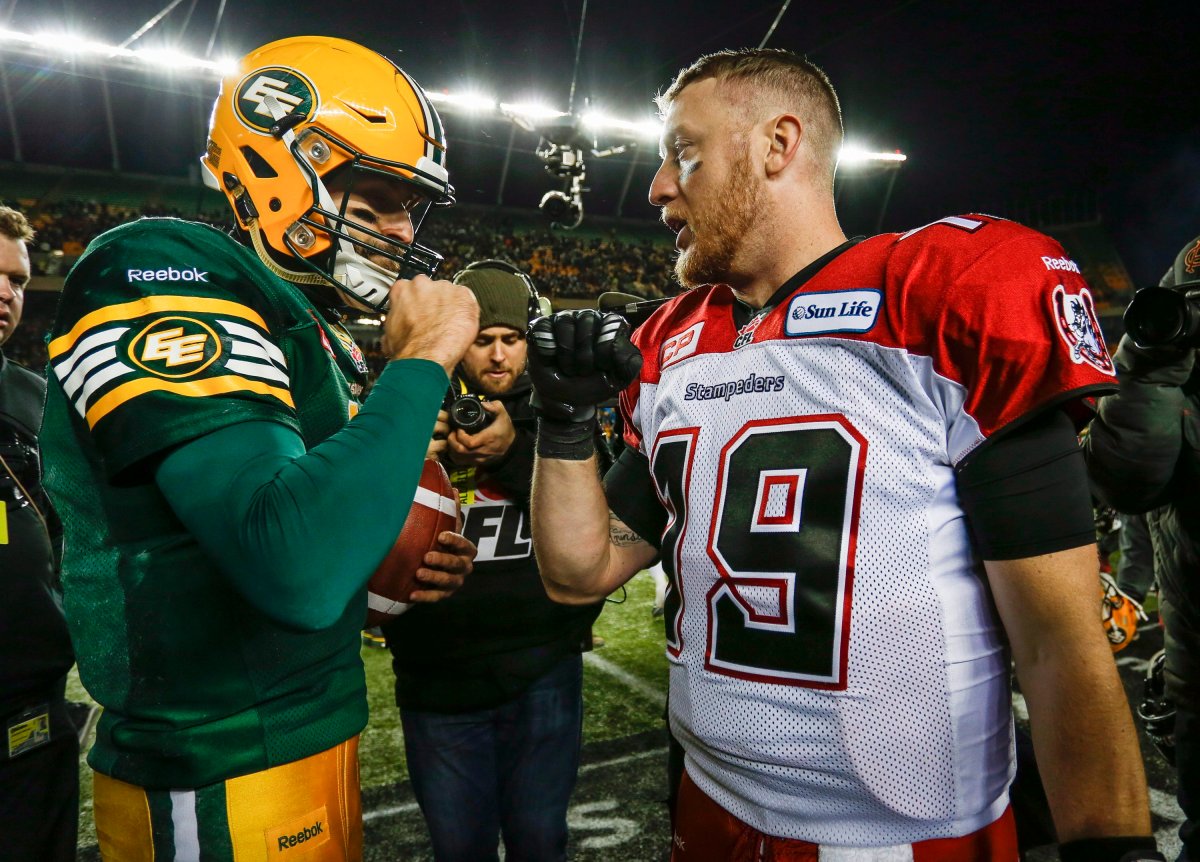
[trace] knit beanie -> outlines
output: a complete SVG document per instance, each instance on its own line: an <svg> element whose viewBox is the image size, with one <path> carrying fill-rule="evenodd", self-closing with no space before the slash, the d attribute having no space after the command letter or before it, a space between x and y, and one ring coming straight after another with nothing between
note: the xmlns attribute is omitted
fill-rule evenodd
<svg viewBox="0 0 1200 862"><path fill-rule="evenodd" d="M454 283L466 286L473 292L480 306L479 329L484 329L493 326L506 326L523 332L528 328L530 291L524 281L516 274L492 267L481 267L462 271L454 279Z"/></svg>

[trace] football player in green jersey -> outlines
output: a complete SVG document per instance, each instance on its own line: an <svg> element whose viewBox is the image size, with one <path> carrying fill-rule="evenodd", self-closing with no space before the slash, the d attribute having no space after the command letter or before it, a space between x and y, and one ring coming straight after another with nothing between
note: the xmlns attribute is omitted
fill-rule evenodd
<svg viewBox="0 0 1200 862"><path fill-rule="evenodd" d="M356 743L368 715L358 637L366 613L365 584L404 524L449 374L476 334L479 309L469 289L430 278L440 256L415 242L427 208L452 203L441 123L419 86L387 59L352 42L298 36L253 51L221 85L202 166L233 207L242 243L207 226L171 219L146 219L114 229L92 242L67 279L51 336L48 404L42 432L48 487L66 526L63 592L83 684L104 708L89 761L96 772L93 804L104 859L267 859L295 851L307 860L360 859L362 842ZM462 536L444 532L441 551L426 554L417 600L436 601L457 587L469 571L476 548ZM361 353L339 321L344 306L387 311L383 344L392 359L360 407L367 369Z"/></svg>

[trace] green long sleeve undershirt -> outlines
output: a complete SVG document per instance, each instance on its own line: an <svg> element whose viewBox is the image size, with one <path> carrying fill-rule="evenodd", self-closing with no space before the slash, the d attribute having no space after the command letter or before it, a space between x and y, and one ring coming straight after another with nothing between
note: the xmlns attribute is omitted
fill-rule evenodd
<svg viewBox="0 0 1200 862"><path fill-rule="evenodd" d="M443 368L434 362L414 359L389 362L359 414L342 429L307 452L301 435L285 425L268 421L246 421L206 435L171 451L157 470L156 482L181 521L246 599L273 620L305 630L317 630L336 623L395 541L410 508L439 407L449 381Z"/></svg>

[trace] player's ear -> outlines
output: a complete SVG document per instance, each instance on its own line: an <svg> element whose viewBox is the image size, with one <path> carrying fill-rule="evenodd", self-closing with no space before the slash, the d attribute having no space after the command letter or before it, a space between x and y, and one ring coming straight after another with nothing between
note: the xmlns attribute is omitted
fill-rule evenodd
<svg viewBox="0 0 1200 862"><path fill-rule="evenodd" d="M769 141L769 146L765 163L765 170L768 178L785 170L798 155L803 138L804 130L800 120L795 114L785 113L776 116L766 122L766 129Z"/></svg>

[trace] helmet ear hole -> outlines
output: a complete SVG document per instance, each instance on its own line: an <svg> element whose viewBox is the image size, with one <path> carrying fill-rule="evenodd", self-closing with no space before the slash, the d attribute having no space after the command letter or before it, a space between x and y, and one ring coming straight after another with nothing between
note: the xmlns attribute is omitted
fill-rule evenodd
<svg viewBox="0 0 1200 862"><path fill-rule="evenodd" d="M255 176L261 179L269 179L278 177L278 173L275 170L258 152L248 145L243 145L239 149Z"/></svg>

